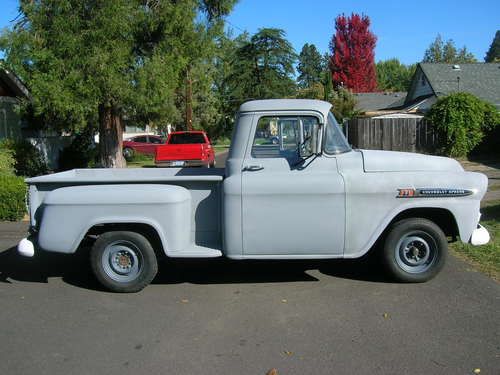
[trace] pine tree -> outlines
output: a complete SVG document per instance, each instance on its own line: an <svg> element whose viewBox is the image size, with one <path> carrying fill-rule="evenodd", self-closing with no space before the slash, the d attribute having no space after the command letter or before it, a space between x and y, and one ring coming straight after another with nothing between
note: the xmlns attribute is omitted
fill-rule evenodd
<svg viewBox="0 0 500 375"><path fill-rule="evenodd" d="M425 52L422 62L427 63L446 63L450 64L469 63L477 62L477 60L472 53L467 50L466 46L458 50L455 45L455 42L450 38L445 44L440 34L438 34L434 41L429 46Z"/></svg>
<svg viewBox="0 0 500 375"><path fill-rule="evenodd" d="M299 75L297 79L298 84L300 88L307 88L321 81L321 75L323 68L322 56L318 51L315 45L306 43L302 48L298 58L299 62L297 68Z"/></svg>
<svg viewBox="0 0 500 375"><path fill-rule="evenodd" d="M342 14L337 17L335 23L336 32L333 37L330 43L330 48L332 56L330 65L334 86L343 86L355 92L371 92L376 90L377 86L374 56L374 50L376 42L376 36L369 30L370 22L368 16L362 16L353 13L349 18Z"/></svg>
<svg viewBox="0 0 500 375"><path fill-rule="evenodd" d="M485 62L489 63L494 62L500 62L500 30L497 30L495 36L485 57Z"/></svg>
<svg viewBox="0 0 500 375"><path fill-rule="evenodd" d="M46 123L61 130L75 130L95 123L99 124L101 164L106 167L121 167L125 164L122 154L123 116L148 123L159 123L166 122L179 115L175 107L176 93L193 55L193 46L198 40L200 8L204 12L211 23L231 8L234 0L145 1L115 0L97 1L89 0L33 1L23 0L21 4L19 20L12 30L3 32L0 38L0 49L5 51L7 65L17 72L30 88L33 99L32 104L35 114L44 118Z"/></svg>
<svg viewBox="0 0 500 375"><path fill-rule="evenodd" d="M268 28L262 28L248 40L239 40L240 46L235 52L232 62L232 72L229 78L234 101L238 103L251 99L281 98L295 95L295 83L292 77L294 73L294 64L296 60L296 55L291 44L285 37L285 33L282 29Z"/></svg>

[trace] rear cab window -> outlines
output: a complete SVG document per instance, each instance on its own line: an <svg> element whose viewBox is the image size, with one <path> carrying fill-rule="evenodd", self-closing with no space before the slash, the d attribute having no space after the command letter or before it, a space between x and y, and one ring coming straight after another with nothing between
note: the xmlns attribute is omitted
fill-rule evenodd
<svg viewBox="0 0 500 375"><path fill-rule="evenodd" d="M205 136L201 133L179 133L177 134L171 134L170 136L169 143L172 144L202 144L206 143Z"/></svg>

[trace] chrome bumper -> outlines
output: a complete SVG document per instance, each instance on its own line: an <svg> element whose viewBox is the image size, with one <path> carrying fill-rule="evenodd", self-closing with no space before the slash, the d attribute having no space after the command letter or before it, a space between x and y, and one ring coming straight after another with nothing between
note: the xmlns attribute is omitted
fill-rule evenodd
<svg viewBox="0 0 500 375"><path fill-rule="evenodd" d="M20 255L28 257L33 257L35 253L35 247L33 242L27 238L23 238L17 245L17 249Z"/></svg>
<svg viewBox="0 0 500 375"><path fill-rule="evenodd" d="M174 167L178 168L191 167L200 167L207 166L207 161L197 160L187 160L183 161L159 161L154 164L158 167Z"/></svg>

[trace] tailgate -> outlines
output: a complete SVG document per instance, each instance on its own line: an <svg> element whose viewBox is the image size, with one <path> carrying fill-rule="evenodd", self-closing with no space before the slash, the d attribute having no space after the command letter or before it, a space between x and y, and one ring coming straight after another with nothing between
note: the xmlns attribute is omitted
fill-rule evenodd
<svg viewBox="0 0 500 375"><path fill-rule="evenodd" d="M170 145L166 144L168 145L157 146L155 160L158 161L186 160L204 160L204 144L180 144Z"/></svg>

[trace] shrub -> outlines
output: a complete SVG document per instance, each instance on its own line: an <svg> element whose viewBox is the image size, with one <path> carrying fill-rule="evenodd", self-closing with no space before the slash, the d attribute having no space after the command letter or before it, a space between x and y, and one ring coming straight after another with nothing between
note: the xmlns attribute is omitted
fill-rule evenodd
<svg viewBox="0 0 500 375"><path fill-rule="evenodd" d="M44 157L42 154L33 144L26 140L9 140L5 142L6 147L12 150L14 159L15 160L14 167L16 175L30 177L42 175L48 173L48 167Z"/></svg>
<svg viewBox="0 0 500 375"><path fill-rule="evenodd" d="M23 178L11 175L0 175L0 220L6 220L13 221L20 220L24 215L26 211L26 205L25 201L26 193L26 187Z"/></svg>
<svg viewBox="0 0 500 375"><path fill-rule="evenodd" d="M13 156L13 152L8 146L5 142L1 142L0 145L0 175L8 174L9 175L13 175L14 173L14 167L15 161Z"/></svg>
<svg viewBox="0 0 500 375"><path fill-rule="evenodd" d="M77 135L69 146L65 148L60 152L59 159L59 169L63 171L78 168L87 168L90 164L94 163L97 155L96 148L94 144L92 134L85 130L83 133Z"/></svg>
<svg viewBox="0 0 500 375"><path fill-rule="evenodd" d="M492 105L468 93L455 93L439 99L431 108L427 117L438 130L442 152L449 156L460 157L466 157L472 149L480 143L483 138L486 131L491 131L499 122L500 117L496 108Z"/></svg>

